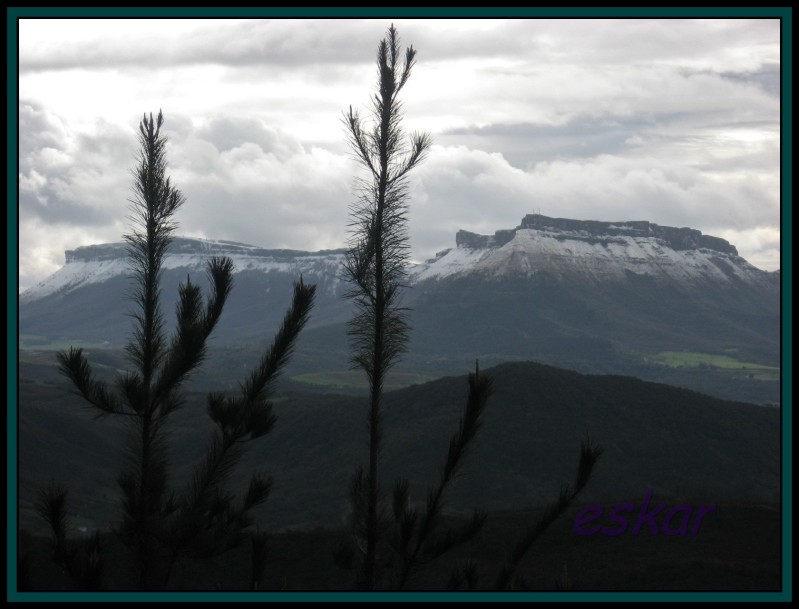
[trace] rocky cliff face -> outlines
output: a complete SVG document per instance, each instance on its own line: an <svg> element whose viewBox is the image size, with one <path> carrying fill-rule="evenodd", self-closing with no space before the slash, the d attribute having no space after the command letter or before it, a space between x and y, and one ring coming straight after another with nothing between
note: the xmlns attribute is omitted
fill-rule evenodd
<svg viewBox="0 0 799 609"><path fill-rule="evenodd" d="M523 218L520 225L514 229L496 231L493 236L481 235L462 230L456 234L456 246L474 249L495 248L501 247L513 240L519 230L527 229L558 235L560 240L570 239L591 244L613 242L613 238L655 239L676 251L705 249L737 256L737 249L724 239L703 234L698 230L685 227L681 228L662 226L646 221L607 222L576 220L549 217L530 213Z"/></svg>
<svg viewBox="0 0 799 609"><path fill-rule="evenodd" d="M264 274L281 273L296 279L301 275L321 284L319 290L336 294L340 280L340 268L345 250L326 250L315 252L280 249L271 250L234 242L175 237L163 265L165 272L181 270L183 279L186 272L203 274L206 262L211 256L227 256L234 260L234 273L257 272ZM63 294L90 284L98 284L109 280L130 276L126 244L121 242L80 247L65 252L66 265L47 279L20 295L20 303L32 302L52 294Z"/></svg>
<svg viewBox="0 0 799 609"><path fill-rule="evenodd" d="M213 256L229 256L234 262L234 286L219 327L219 334L229 341L238 342L259 334L274 331L291 299L292 284L300 278L317 286L317 301L311 325L335 322L346 317L349 304L343 297L344 286L340 273L344 250L310 252L291 250L270 250L233 242L183 238L174 238L163 264L162 287L162 309L170 324L179 284L188 277L207 291L206 261ZM33 335L98 338L115 346L126 342L131 320L125 315L133 306L130 297L132 275L124 242L76 248L65 253L66 264L54 274L19 296L20 333Z"/></svg>
<svg viewBox="0 0 799 609"><path fill-rule="evenodd" d="M278 249L267 249L231 241L221 240L211 240L175 237L170 245L169 256L188 256L200 259L212 256L223 256L259 259L265 262L289 262L311 257L320 258L344 254L345 250L324 250L317 252L310 252L298 250ZM65 251L65 263L93 262L125 259L127 256L126 243L115 243L86 246Z"/></svg>
<svg viewBox="0 0 799 609"><path fill-rule="evenodd" d="M438 256L415 269L414 276L418 281L475 273L496 277L517 274L529 276L544 274L563 279L578 279L591 282L626 281L632 275L651 278L662 282L727 284L731 282L742 282L759 285L776 285L773 275L755 268L738 255L737 248L723 239L703 234L696 229L662 226L646 221L606 222L563 219L533 214L525 216L517 228L497 231L492 235L480 235L461 230L456 234L456 248L442 252Z"/></svg>
<svg viewBox="0 0 799 609"><path fill-rule="evenodd" d="M411 283L475 273L482 276L537 275L601 282L627 280L631 275L687 283L699 281L720 283L741 282L764 286L779 286L779 274L760 271L739 257L735 247L723 239L703 234L696 229L661 226L647 221L608 222L575 220L529 214L513 229L498 230L492 235L481 235L462 230L456 234L456 247L439 253L436 257L410 269ZM322 283L322 288L334 293L339 289L344 249L313 252L262 248L230 241L174 238L164 269L186 269L193 272L202 270L205 260L212 256L228 256L233 258L237 273L248 271L275 272L306 276ZM99 283L114 277L128 274L126 246L123 242L76 248L65 252L66 265L51 277L23 294L19 302L29 302L51 294L74 290L82 285Z"/></svg>

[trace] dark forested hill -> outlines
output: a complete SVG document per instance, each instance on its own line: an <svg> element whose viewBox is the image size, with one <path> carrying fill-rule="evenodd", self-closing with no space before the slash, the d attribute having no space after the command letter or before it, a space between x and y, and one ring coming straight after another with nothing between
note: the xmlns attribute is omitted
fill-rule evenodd
<svg viewBox="0 0 799 609"><path fill-rule="evenodd" d="M544 505L575 475L580 437L588 433L606 449L596 474L583 498L607 501L643 497L648 489L669 496L702 496L709 501L740 500L776 503L779 497L780 409L719 400L695 392L618 376L592 376L529 362L502 364L486 371L494 378L495 393L490 399L484 423L462 475L451 492L449 507L456 511L518 509ZM296 526L334 526L342 523L348 510L348 485L355 467L366 458L366 409L357 396L282 393L274 408L279 419L273 431L254 445L244 460L240 481L256 466L275 478L274 490L260 517L269 528ZM74 526L106 527L116 518L117 492L115 480L124 430L108 421L94 421L63 382L35 382L23 377L19 394L19 464L22 525L36 530L41 524L31 508L36 489L54 478L70 486ZM410 479L412 500L423 502L427 486L435 479L466 397L466 377L450 377L388 393L385 413L384 478L387 488L397 475ZM211 431L203 394L192 393L173 423L172 475L182 478L202 451Z"/></svg>

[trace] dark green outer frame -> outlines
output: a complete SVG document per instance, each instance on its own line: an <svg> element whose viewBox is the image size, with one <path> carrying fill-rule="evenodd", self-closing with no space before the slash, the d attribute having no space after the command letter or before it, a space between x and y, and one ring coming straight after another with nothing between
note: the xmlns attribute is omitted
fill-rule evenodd
<svg viewBox="0 0 799 609"><path fill-rule="evenodd" d="M792 5L782 6L746 7L479 7L467 8L423 7L285 7L263 8L230 7L226 8L132 7L8 7L6 11L7 55L7 354L7 602L150 602L154 601L235 602L310 602L317 601L350 602L455 601L460 602L601 601L628 602L667 601L782 602L792 600L792 377L792 144ZM781 356L781 377L782 445L782 591L776 592L213 592L17 592L17 399L18 345L12 344L12 336L18 336L18 188L10 180L18 171L18 20L22 18L89 18L93 17L143 18L279 17L315 18L576 18L775 18L781 21L781 203L781 227L782 333Z"/></svg>

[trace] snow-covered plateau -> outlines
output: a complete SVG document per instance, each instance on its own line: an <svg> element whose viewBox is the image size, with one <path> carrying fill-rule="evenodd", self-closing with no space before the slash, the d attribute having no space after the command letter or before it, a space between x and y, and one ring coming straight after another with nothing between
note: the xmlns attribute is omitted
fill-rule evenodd
<svg viewBox="0 0 799 609"><path fill-rule="evenodd" d="M411 283L475 274L486 277L546 275L592 282L621 282L633 275L649 277L656 280L689 284L694 282L727 284L740 282L754 284L767 280L771 273L758 269L739 256L735 247L722 239L706 235L694 229L666 227L646 222L602 222L561 219L529 214L516 229L497 231L492 237L461 231L456 235L456 247L440 252L435 258L408 267ZM271 250L229 241L175 238L164 262L164 269L185 269L190 273L203 272L206 260L212 256L229 256L234 260L235 272L252 271L287 273L325 283L328 289L335 289L341 279L344 249L310 252L291 250ZM58 292L66 293L87 284L98 283L130 272L124 242L83 247L66 251L66 264L59 271L20 295L20 303L30 302Z"/></svg>
<svg viewBox="0 0 799 609"><path fill-rule="evenodd" d="M629 273L684 282L708 279L726 283L734 280L757 281L763 272L739 256L704 248L676 250L660 238L625 235L599 238L532 229L519 229L510 241L501 246L473 248L463 244L441 253L436 258L421 265L413 271L414 281L420 281L477 272L492 277L514 274L529 275L545 272L556 277L581 276L584 280L601 281L624 281Z"/></svg>
<svg viewBox="0 0 799 609"><path fill-rule="evenodd" d="M344 250L328 250L316 252L308 252L292 250L269 250L235 242L178 237L173 239L170 250L163 263L163 270L184 269L191 274L200 274L205 272L207 260L214 256L228 256L234 261L234 272L251 271L286 273L296 277L302 276L313 281L325 279L333 286L340 280L340 271L344 256ZM122 242L82 247L65 252L66 264L54 274L20 295L20 303L30 302L58 292L67 293L85 285L103 282L117 276L129 275L131 271L126 245Z"/></svg>

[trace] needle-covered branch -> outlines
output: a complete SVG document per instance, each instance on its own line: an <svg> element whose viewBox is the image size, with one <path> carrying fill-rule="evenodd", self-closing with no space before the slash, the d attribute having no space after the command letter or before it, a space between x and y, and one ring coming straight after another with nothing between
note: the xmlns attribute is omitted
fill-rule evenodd
<svg viewBox="0 0 799 609"><path fill-rule="evenodd" d="M512 550L506 563L501 569L494 586L495 590L503 590L507 588L515 575L518 565L537 539L564 513L587 484L603 451L602 447L595 444L588 435L581 443L580 458L574 484L563 487L560 492L558 499L546 507L543 512L530 528L526 530Z"/></svg>
<svg viewBox="0 0 799 609"><path fill-rule="evenodd" d="M121 401L110 391L106 383L95 378L90 365L81 348L70 347L68 351L58 352L56 356L59 363L59 369L72 383L75 389L89 404L97 409L97 416L101 417L111 414L118 414L129 415L133 413L123 408Z"/></svg>
<svg viewBox="0 0 799 609"><path fill-rule="evenodd" d="M145 115L139 126L140 136L139 162L134 171L134 197L131 201L131 219L135 228L123 238L128 244L128 251L136 284L133 294L137 309L133 314L137 324L127 350L133 362L140 371L144 382L149 385L155 370L160 364L166 344L164 334L164 322L160 307L160 282L163 260L168 250L176 224L172 218L184 201L183 195L172 184L166 173L166 138L160 134L164 116L160 111L156 120Z"/></svg>
<svg viewBox="0 0 799 609"><path fill-rule="evenodd" d="M435 535L441 516L445 492L457 476L464 463L467 452L481 425L481 419L492 391L492 380L479 371L479 364L476 364L475 372L468 375L469 392L466 405L456 433L451 438L448 451L438 484L429 490L425 512L421 517L416 531L409 531L410 522L417 520L411 511L407 499L407 483L395 486L394 506L396 518L398 508L404 503L406 509L400 512L401 552L403 563L399 581L399 589L403 588L418 565L427 563L472 538L480 531L486 516L476 511L471 520L459 527L454 527L441 534ZM415 532L415 542L411 541Z"/></svg>
<svg viewBox="0 0 799 609"><path fill-rule="evenodd" d="M264 402L269 398L274 389L274 383L291 356L298 336L300 332L307 322L314 299L315 293L315 286L305 284L301 278L294 285L293 299L290 308L286 313L272 344L241 388L242 398L247 408L251 409Z"/></svg>
<svg viewBox="0 0 799 609"><path fill-rule="evenodd" d="M191 282L190 278L179 287L179 298L176 309L177 329L165 358L160 375L154 387L153 398L155 405L162 407L162 415L170 412L174 403L168 399L171 392L175 391L185 379L187 375L203 361L206 351L206 342L216 325L232 287L233 264L231 259L213 257L207 264L208 277L213 289L204 307L199 287Z"/></svg>
<svg viewBox="0 0 799 609"><path fill-rule="evenodd" d="M246 493L239 507L233 505L233 496L222 493L224 484L241 458L246 443L267 433L276 421L268 401L274 389L274 382L288 362L299 334L307 322L315 295L315 286L306 284L300 279L294 286L293 300L273 341L258 365L243 384L239 396L230 397L213 393L208 396L208 414L218 426L205 457L198 465L188 486L179 502L180 507L175 518L176 526L181 532L175 543L175 549L182 550L213 522L217 533L210 538L226 546L228 542L225 531L230 531L230 521L237 521L243 528L250 525L247 513L265 501L273 483L259 472L253 473ZM211 518L210 507L229 515L228 519Z"/></svg>

